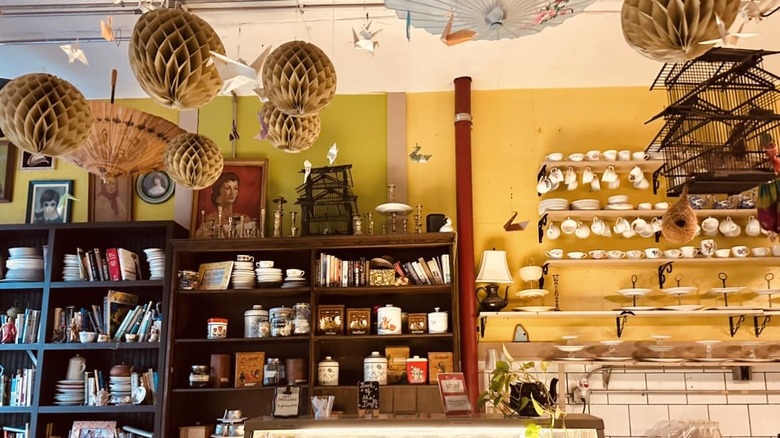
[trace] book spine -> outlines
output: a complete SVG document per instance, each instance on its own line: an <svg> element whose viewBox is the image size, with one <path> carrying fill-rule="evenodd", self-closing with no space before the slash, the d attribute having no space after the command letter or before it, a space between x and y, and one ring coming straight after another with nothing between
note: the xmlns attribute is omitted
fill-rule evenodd
<svg viewBox="0 0 780 438"><path fill-rule="evenodd" d="M95 267L97 271L98 277L100 281L107 281L108 278L104 276L103 271L102 256L99 248L94 248L93 250L95 262Z"/></svg>
<svg viewBox="0 0 780 438"><path fill-rule="evenodd" d="M122 277L116 248L107 248L106 251L106 258L108 270L109 277L108 278L112 281L120 281Z"/></svg>
<svg viewBox="0 0 780 438"><path fill-rule="evenodd" d="M99 269L97 264L97 260L95 257L94 251L87 251L86 255L87 255L88 264L89 270L89 281L99 281L100 279Z"/></svg>

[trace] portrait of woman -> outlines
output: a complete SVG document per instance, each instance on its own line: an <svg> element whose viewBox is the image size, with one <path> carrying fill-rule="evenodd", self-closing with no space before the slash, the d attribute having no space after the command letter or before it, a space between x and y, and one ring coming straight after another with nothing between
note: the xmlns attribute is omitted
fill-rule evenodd
<svg viewBox="0 0 780 438"><path fill-rule="evenodd" d="M194 237L214 237L220 219L219 212L220 206L222 211L221 220L223 234L226 238L230 229L228 217L239 222L243 219L246 228L252 219L258 219L260 215L260 209L265 207L265 191L267 175L267 160L247 162L225 162L222 174L213 185L194 193L193 210L193 217L191 229Z"/></svg>
<svg viewBox="0 0 780 438"><path fill-rule="evenodd" d="M166 201L174 194L175 185L165 171L155 171L144 175L139 176L136 183L136 192L139 197L146 202L152 204L158 204Z"/></svg>
<svg viewBox="0 0 780 438"><path fill-rule="evenodd" d="M130 178L119 178L112 180L102 181L98 176L90 174L90 202L89 211L90 221L99 222L107 222L128 221L132 220L132 191Z"/></svg>

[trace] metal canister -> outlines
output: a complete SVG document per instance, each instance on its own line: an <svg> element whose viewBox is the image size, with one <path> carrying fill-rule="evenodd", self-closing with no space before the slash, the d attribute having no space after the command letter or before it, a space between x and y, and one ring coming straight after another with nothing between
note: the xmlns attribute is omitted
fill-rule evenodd
<svg viewBox="0 0 780 438"><path fill-rule="evenodd" d="M293 306L294 312L294 319L293 321L294 329L293 333L297 335L302 334L309 334L310 332L311 311L309 303L298 303Z"/></svg>
<svg viewBox="0 0 780 438"><path fill-rule="evenodd" d="M270 336L269 314L268 310L263 309L262 305L253 305L252 308L244 312L244 338L262 338Z"/></svg>
<svg viewBox="0 0 780 438"><path fill-rule="evenodd" d="M292 308L282 306L282 307L270 308L270 315L271 337L286 337L292 335L293 327L293 310Z"/></svg>

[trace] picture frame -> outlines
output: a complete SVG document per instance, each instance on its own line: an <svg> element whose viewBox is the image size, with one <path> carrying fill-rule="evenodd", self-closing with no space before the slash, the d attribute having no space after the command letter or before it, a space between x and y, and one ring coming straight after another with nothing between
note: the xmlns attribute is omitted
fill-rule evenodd
<svg viewBox="0 0 780 438"><path fill-rule="evenodd" d="M26 211L26 224L46 224L69 223L71 214L70 198L72 194L73 186L73 180L33 180L29 182L27 206Z"/></svg>
<svg viewBox="0 0 780 438"><path fill-rule="evenodd" d="M136 178L135 189L136 195L145 202L151 204L160 204L170 199L174 192L175 188L175 183L166 172L159 170L140 175Z"/></svg>
<svg viewBox="0 0 780 438"><path fill-rule="evenodd" d="M55 170L56 166L56 161L55 157L48 156L40 154L34 154L20 149L21 152L19 162L19 170Z"/></svg>
<svg viewBox="0 0 780 438"><path fill-rule="evenodd" d="M200 238L211 237L211 227L207 225L218 221L217 206L223 206L222 226L225 233L229 233L228 217L232 216L244 219L245 230L249 225L251 220L260 218L261 209L266 209L266 190L268 174L268 159L247 161L226 161L221 175L213 185L201 190L193 191L192 213L190 231L191 237ZM264 225L257 221L259 228Z"/></svg>
<svg viewBox="0 0 780 438"><path fill-rule="evenodd" d="M71 430L70 437L75 438L116 438L116 421L74 421Z"/></svg>
<svg viewBox="0 0 780 438"><path fill-rule="evenodd" d="M132 190L131 177L118 178L110 181L102 181L100 177L93 174L89 174L89 199L88 222L119 222L132 220Z"/></svg>
<svg viewBox="0 0 780 438"><path fill-rule="evenodd" d="M17 148L11 144L6 138L0 138L0 203L11 202L13 192L15 153Z"/></svg>
<svg viewBox="0 0 780 438"><path fill-rule="evenodd" d="M233 265L233 261L229 261L225 262L202 263L199 267L198 282L200 290L226 290L230 282Z"/></svg>

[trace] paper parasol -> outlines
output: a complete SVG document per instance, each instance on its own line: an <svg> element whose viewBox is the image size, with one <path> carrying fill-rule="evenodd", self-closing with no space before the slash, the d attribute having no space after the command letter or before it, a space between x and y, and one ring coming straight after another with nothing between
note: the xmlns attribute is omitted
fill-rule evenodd
<svg viewBox="0 0 780 438"><path fill-rule="evenodd" d="M406 20L414 27L422 28L435 35L441 35L451 17L452 19L452 32L470 30L476 33L474 40L497 40L505 38L516 38L537 33L547 27L555 26L580 12L596 0L385 0L385 6L395 10L399 18Z"/></svg>

